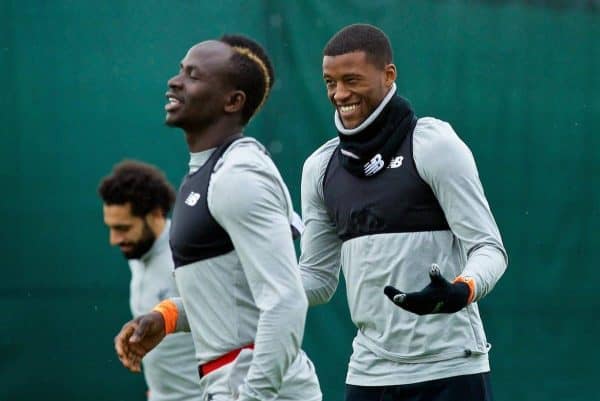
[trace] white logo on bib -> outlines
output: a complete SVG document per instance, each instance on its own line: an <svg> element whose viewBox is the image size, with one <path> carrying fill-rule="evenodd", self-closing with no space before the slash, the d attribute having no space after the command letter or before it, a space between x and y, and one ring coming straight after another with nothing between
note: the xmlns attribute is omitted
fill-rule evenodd
<svg viewBox="0 0 600 401"><path fill-rule="evenodd" d="M370 161L364 165L364 172L366 176L370 176L376 173L381 170L384 166L384 162L382 158L381 154L376 154Z"/></svg>
<svg viewBox="0 0 600 401"><path fill-rule="evenodd" d="M201 196L199 193L191 192L190 193L186 199L184 203L190 206L195 206L200 198Z"/></svg>
<svg viewBox="0 0 600 401"><path fill-rule="evenodd" d="M392 158L388 166L388 168L393 168L391 169L397 168L402 166L403 158L405 157L401 156L397 156L397 157Z"/></svg>

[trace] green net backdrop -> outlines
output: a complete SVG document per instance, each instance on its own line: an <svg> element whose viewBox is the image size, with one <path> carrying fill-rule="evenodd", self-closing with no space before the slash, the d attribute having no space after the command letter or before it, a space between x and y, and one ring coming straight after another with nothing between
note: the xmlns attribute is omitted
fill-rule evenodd
<svg viewBox="0 0 600 401"><path fill-rule="evenodd" d="M591 2L552 2L554 8L531 2L405 0L401 1L156 1L0 1L0 124L2 144L0 151L2 242L4 280L0 284L1 325L0 400L144 400L143 378L122 369L113 351L112 338L128 317L128 268L118 251L109 248L96 189L99 179L124 157L140 159L160 166L176 186L186 169L188 156L182 133L163 126L166 80L178 70L179 61L193 43L229 32L247 33L263 43L273 58L278 78L270 100L246 131L267 145L289 186L298 210L301 163L316 147L334 135L332 117L321 76L321 51L328 38L344 25L356 22L374 23L387 32L393 44L400 92L411 101L418 115L448 120L474 153L486 193L501 230L510 259L509 269L493 293L480 304L491 344L492 379L497 400L554 400L587 401L598 398L597 373L600 302L596 291L600 275L593 252L599 250L600 50L600 16ZM326 401L341 401L354 328L349 321L343 282L331 304L310 309L304 345L317 367Z"/></svg>

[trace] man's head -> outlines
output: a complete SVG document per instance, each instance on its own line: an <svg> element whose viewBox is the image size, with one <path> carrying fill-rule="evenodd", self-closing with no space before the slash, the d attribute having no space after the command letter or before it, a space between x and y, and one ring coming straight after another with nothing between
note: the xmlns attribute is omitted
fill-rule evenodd
<svg viewBox="0 0 600 401"><path fill-rule="evenodd" d="M237 118L239 125L244 126L263 104L269 95L275 79L272 65L264 49L255 41L240 35L226 35L217 40L210 40L197 44L190 49L181 62L179 73L168 81L169 91L167 92L166 119L167 125L183 128L184 130L197 131L209 126L223 118Z"/></svg>
<svg viewBox="0 0 600 401"><path fill-rule="evenodd" d="M126 259L137 259L144 255L151 247L164 228L166 217L175 200L175 192L163 173L154 166L136 161L124 161L114 166L112 173L101 181L98 190L100 196L103 201L103 209L104 221L110 232L109 240L111 245L119 246Z"/></svg>
<svg viewBox="0 0 600 401"><path fill-rule="evenodd" d="M336 108L344 127L349 129L357 127L371 114L383 99L390 89L396 78L396 69L392 61L392 52L390 43L385 33L373 26L365 24L355 24L343 28L332 37L324 48L323 69L323 74L329 98Z"/></svg>

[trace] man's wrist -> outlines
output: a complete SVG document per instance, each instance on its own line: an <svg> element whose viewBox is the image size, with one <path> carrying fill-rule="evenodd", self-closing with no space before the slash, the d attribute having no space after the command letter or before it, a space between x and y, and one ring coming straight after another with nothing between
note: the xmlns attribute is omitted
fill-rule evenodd
<svg viewBox="0 0 600 401"><path fill-rule="evenodd" d="M178 312L177 305L173 301L169 300L164 300L155 306L152 310L152 312L157 312L162 316L164 323L165 335L169 334L174 333L176 328L178 317Z"/></svg>
<svg viewBox="0 0 600 401"><path fill-rule="evenodd" d="M475 297L476 289L476 285L475 280L471 277L459 276L454 279L453 284L461 284L466 286L468 290L467 305L473 302L473 301Z"/></svg>

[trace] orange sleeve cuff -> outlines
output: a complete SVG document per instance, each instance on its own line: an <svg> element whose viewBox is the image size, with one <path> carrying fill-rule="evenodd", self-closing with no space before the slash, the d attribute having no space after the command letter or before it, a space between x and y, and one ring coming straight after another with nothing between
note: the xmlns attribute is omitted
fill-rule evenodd
<svg viewBox="0 0 600 401"><path fill-rule="evenodd" d="M468 304L472 303L475 297L476 289L476 285L475 280L471 277L467 277L459 276L454 279L453 283L460 282L464 283L465 284L469 287L469 294L468 301L467 299Z"/></svg>
<svg viewBox="0 0 600 401"><path fill-rule="evenodd" d="M175 332L176 325L178 317L178 310L176 304L170 300L165 300L157 304L153 309L153 311L158 312L162 315L165 323L165 333L168 334Z"/></svg>

